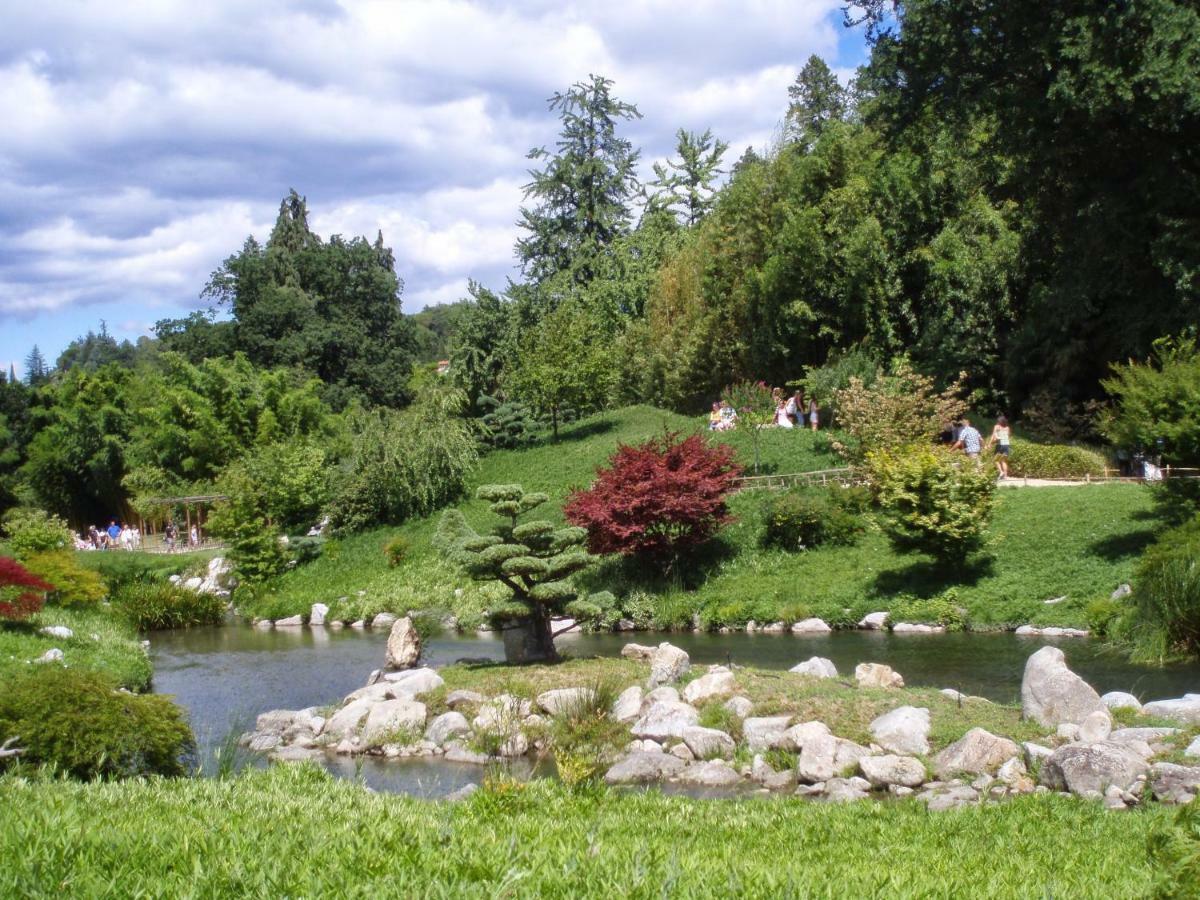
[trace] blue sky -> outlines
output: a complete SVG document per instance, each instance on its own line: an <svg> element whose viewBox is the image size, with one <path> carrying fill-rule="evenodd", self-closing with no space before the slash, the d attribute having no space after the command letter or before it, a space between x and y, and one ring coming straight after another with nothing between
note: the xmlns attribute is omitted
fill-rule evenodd
<svg viewBox="0 0 1200 900"><path fill-rule="evenodd" d="M617 97L637 104L644 117L627 130L642 151L644 167L672 152L675 129L712 130L731 145L729 163L748 145L769 146L785 110L787 86L810 53L820 54L845 78L865 59L862 34L841 27L841 0L550 2L259 0L255 2L155 0L93 4L53 1L9 5L0 37L0 256L0 366L17 366L36 342L51 362L70 340L105 321L115 337L136 339L156 322L206 305L199 296L210 272L251 234L265 237L281 199L292 186L308 197L311 223L320 234L382 234L396 254L406 312L462 297L469 277L500 288L513 269L512 249L529 148L553 142L556 123L545 107L546 97L594 71L614 79Z"/></svg>

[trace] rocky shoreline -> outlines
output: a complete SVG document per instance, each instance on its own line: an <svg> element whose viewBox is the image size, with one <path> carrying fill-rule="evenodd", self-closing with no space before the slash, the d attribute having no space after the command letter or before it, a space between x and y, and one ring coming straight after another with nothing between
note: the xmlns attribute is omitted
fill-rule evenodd
<svg viewBox="0 0 1200 900"><path fill-rule="evenodd" d="M1047 645L1028 657L1022 684L1022 718L1043 730L1042 739L1021 741L974 726L938 752L932 753L930 709L902 702L903 677L888 666L866 662L855 667L853 689L898 692L893 708L869 722L870 742L860 743L839 736L823 722L786 715L755 715L755 703L741 692L738 667L708 666L697 676L685 651L665 642L655 647L628 644L621 655L647 665L646 680L623 688L605 714L629 731L626 744L600 761L605 783L617 785L669 783L694 787L795 794L831 802L913 795L935 810L1030 793L1060 792L1098 799L1111 809L1131 808L1151 799L1166 803L1187 803L1200 789L1200 765L1180 765L1162 757L1178 758L1176 743L1200 722L1200 693L1141 705L1131 694L1112 693L1101 696L1067 667L1061 649ZM548 727L557 717L596 702L595 688L569 684L528 697L455 690L437 698L446 711L432 717L424 699L446 683L429 667L375 671L368 683L331 708L265 712L241 743L280 762L319 759L328 753L399 758L422 756L480 765L532 755L553 756L555 749ZM399 619L389 638L389 666L415 663L420 644L409 620ZM815 656L790 670L798 685L840 676L832 662ZM738 721L737 733L700 725L702 706L718 703ZM1178 726L1116 727L1113 713L1127 720L1133 714L1169 719ZM947 688L940 693L958 704L989 703ZM1184 757L1200 757L1199 737L1183 750Z"/></svg>

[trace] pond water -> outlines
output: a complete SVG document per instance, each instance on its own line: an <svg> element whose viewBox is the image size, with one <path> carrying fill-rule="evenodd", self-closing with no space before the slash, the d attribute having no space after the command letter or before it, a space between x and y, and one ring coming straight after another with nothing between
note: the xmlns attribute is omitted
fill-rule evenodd
<svg viewBox="0 0 1200 900"><path fill-rule="evenodd" d="M927 635L853 631L819 635L652 633L571 635L559 639L560 652L580 657L618 655L625 643L655 644L665 639L687 651L695 664L726 662L783 670L816 654L832 659L843 674L851 674L857 662L884 662L899 671L910 686L950 687L1001 702L1018 701L1025 660L1039 647L1050 642L1062 647L1072 668L1102 693L1114 690L1130 691L1144 701L1200 692L1200 663L1158 668L1133 665L1095 640L1018 637L1010 633ZM150 634L156 692L172 695L187 710L205 760L229 733L249 730L257 714L270 709L294 709L331 704L362 685L384 659L386 632L300 628L259 631L239 624ZM330 758L329 767L335 774L359 778L375 789L439 797L485 775L481 767L426 760L381 762ZM464 658L503 660L503 642L494 635L445 635L425 641L423 662L436 668Z"/></svg>

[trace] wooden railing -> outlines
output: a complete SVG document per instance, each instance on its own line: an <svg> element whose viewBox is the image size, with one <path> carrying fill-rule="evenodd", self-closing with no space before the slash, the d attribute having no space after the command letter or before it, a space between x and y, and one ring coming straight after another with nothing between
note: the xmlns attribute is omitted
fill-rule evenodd
<svg viewBox="0 0 1200 900"><path fill-rule="evenodd" d="M856 474L849 468L835 468L800 473L745 476L738 479L735 489L739 491L756 489L781 490L800 485L827 485L832 484L851 485L864 483L864 479Z"/></svg>

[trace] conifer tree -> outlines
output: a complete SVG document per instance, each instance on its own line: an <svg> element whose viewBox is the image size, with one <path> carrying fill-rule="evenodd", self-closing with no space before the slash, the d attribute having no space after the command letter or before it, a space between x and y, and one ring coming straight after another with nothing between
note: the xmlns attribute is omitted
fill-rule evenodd
<svg viewBox="0 0 1200 900"><path fill-rule="evenodd" d="M723 171L720 167L721 158L728 148L728 143L715 139L710 128L702 134L679 129L677 133L677 146L678 162L668 157L665 164L655 163L653 167L656 179L650 186L657 189L652 200L653 205L667 209L678 217L684 225L693 226L707 213L714 203L716 190L713 183Z"/></svg>

